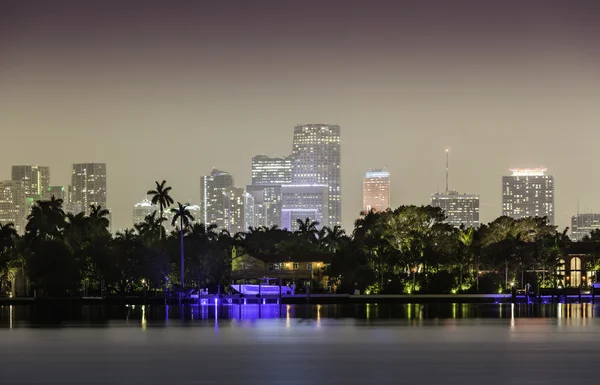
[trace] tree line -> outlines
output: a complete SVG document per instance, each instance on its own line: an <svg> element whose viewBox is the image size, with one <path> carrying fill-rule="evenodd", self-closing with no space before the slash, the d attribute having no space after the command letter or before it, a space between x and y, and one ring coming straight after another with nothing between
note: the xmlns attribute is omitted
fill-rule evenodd
<svg viewBox="0 0 600 385"><path fill-rule="evenodd" d="M338 226L330 228L309 220L298 220L298 230L293 232L276 227L250 227L246 232L231 234L225 230L218 231L217 225L198 223L185 204L175 202L171 195L171 188L163 181L147 192L158 209L132 228L117 232L114 236L109 232L108 210L99 206L91 206L87 213L65 213L61 199L39 200L33 206L23 235L17 234L12 223L0 224L0 281L3 292L14 276L19 274L28 277L30 292L42 296L121 295L160 290L170 287L174 289L225 286L230 284L233 258L242 256L283 255L291 262L298 255L329 255L330 263L323 268L323 276L329 277L328 285L316 289L344 293L359 290L366 293L421 293L496 292L504 290L511 285L553 288L566 284L559 274L571 244L566 230L559 231L544 218L526 218L517 220L503 216L479 228L456 228L446 223L443 210L429 206L401 206L393 210L364 212L355 222L353 231L348 234ZM600 231L594 231L584 240L593 246L587 269L597 270L596 255L600 255ZM172 225L176 229L167 234L164 226L166 209L173 213Z"/></svg>

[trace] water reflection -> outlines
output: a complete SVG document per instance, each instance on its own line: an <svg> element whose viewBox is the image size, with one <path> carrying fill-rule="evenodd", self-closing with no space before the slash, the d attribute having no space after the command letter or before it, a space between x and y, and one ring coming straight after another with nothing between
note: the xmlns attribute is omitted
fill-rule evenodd
<svg viewBox="0 0 600 385"><path fill-rule="evenodd" d="M458 304L454 303L442 304L372 304L316 305L245 304L223 305L206 304L179 306L145 305L137 306L73 305L59 304L14 305L0 306L0 327L10 328L28 326L88 326L119 325L136 326L145 329L151 326L168 326L173 318L178 320L177 324L209 323L216 324L224 320L240 320L285 319L285 326L290 327L292 319L313 319L318 327L326 319L350 319L363 320L368 323L389 320L401 321L409 325L421 325L426 321L445 320L444 324L452 324L451 320L477 319L503 320L513 329L519 326L519 320L541 318L556 319L559 324L567 325L574 319L580 325L588 325L590 318L600 317L600 305L588 304Z"/></svg>

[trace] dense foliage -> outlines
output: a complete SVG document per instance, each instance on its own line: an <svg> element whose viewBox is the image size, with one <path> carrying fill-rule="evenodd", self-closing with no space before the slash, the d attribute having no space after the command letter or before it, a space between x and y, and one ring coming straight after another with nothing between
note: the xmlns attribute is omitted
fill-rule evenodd
<svg viewBox="0 0 600 385"><path fill-rule="evenodd" d="M17 274L26 274L30 283L30 295L35 291L38 296L121 295L178 287L185 278L185 288L227 285L231 280L232 259L245 255L285 255L293 262L295 255L328 254L332 260L323 273L329 277L329 286L320 289L346 293L357 290L368 293L414 293L498 292L513 283L522 286L528 283L536 287L555 287L559 284L556 273L571 242L565 232L559 232L543 218L528 218L516 220L504 216L478 229L453 227L444 223L445 217L440 209L429 206L401 206L394 210L363 213L355 223L352 234L348 235L338 226L330 228L308 220L298 222L298 231L292 232L274 227L250 228L246 233L230 234L226 231L218 232L216 226L196 223L183 203L170 210L174 213L173 225L178 229L167 235L164 226L164 213L174 202L170 195L170 189L164 181L148 192L159 209L133 228L122 231L113 236L109 231L108 211L101 207L91 206L86 214L64 213L61 200L37 201L30 212L24 236L17 235L12 224L0 224L0 291L6 291L6 282ZM597 270L599 247L594 249L589 268ZM588 240L600 246L600 231L594 231Z"/></svg>

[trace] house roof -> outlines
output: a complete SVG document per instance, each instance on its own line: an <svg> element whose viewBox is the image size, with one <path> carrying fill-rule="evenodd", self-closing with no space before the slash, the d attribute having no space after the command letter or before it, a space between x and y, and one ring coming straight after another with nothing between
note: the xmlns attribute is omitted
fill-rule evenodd
<svg viewBox="0 0 600 385"><path fill-rule="evenodd" d="M315 262L330 263L333 257L333 254L327 253L314 253L310 254L305 254L297 255L292 257L288 255L280 254L264 254L254 255L255 258L260 260L266 263L273 263L296 262Z"/></svg>

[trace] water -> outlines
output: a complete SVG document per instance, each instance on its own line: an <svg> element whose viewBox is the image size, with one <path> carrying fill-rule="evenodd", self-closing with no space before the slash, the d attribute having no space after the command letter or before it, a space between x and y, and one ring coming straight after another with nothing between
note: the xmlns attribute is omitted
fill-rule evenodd
<svg viewBox="0 0 600 385"><path fill-rule="evenodd" d="M214 306L176 307L30 306L0 306L0 384L241 384L482 384L565 384L594 381L598 376L596 368L600 355L600 307L588 304L554 305L474 305L470 304L350 305L268 306L222 307L217 313Z"/></svg>

